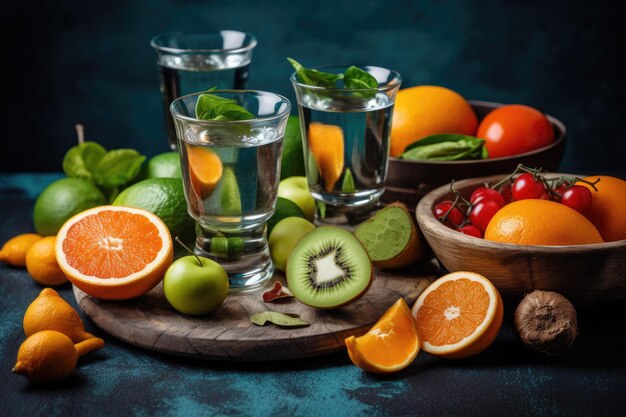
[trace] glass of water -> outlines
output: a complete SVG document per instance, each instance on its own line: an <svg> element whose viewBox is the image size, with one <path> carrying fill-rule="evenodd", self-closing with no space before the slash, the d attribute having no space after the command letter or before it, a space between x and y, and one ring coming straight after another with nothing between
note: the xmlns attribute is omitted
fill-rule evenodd
<svg viewBox="0 0 626 417"><path fill-rule="evenodd" d="M214 33L191 34L176 32L163 34L153 37L150 43L157 54L157 60L165 121L170 148L176 150L177 143L174 125L169 110L169 106L173 100L187 94L204 91L214 87L220 89L242 89L246 88L252 54L257 42L255 36L251 34L232 30L224 30Z"/></svg>
<svg viewBox="0 0 626 417"><path fill-rule="evenodd" d="M290 77L297 97L307 177L309 189L316 201L316 212L315 221L317 225L331 224L351 229L372 215L377 208L382 194L387 173L392 115L396 94L400 87L401 77L397 72L380 67L366 66L361 68L375 78L378 83L376 88L359 89L335 88L308 85L300 81L296 72ZM324 72L342 74L349 67L328 66L315 68Z"/></svg>
<svg viewBox="0 0 626 417"><path fill-rule="evenodd" d="M214 90L210 94L233 100L254 115L255 119L230 121L202 120L196 118L195 107L201 93L196 93L174 100L170 107L178 137L185 194L189 213L197 222L196 253L215 260L224 267L229 277L231 290L243 290L257 288L271 278L274 268L270 257L266 235L266 223L274 211L277 196L284 132L291 106L287 98L268 92L245 90Z"/></svg>

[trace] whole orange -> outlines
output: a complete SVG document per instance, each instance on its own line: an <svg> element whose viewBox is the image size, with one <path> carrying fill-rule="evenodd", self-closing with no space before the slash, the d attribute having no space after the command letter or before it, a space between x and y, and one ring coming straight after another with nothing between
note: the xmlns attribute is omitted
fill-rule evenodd
<svg viewBox="0 0 626 417"><path fill-rule="evenodd" d="M406 147L412 143L430 135L446 133L453 133L469 135L473 135L476 131L478 123L476 115L467 101L459 94L447 88L438 86L417 86L404 89L399 91L395 101L391 133L391 156L398 156L402 154Z"/></svg>
<svg viewBox="0 0 626 417"><path fill-rule="evenodd" d="M597 228L605 241L614 241L626 239L626 217L624 214L624 206L626 202L626 181L610 176L591 176L584 179L591 182L601 179L595 186L598 190L596 193L590 185L583 183L577 183L588 188L592 191L592 204L590 208L583 213Z"/></svg>
<svg viewBox="0 0 626 417"><path fill-rule="evenodd" d="M556 246L602 243L603 239L595 226L583 215L571 208L559 203L547 200L533 199L526 199L513 202L500 209L490 221L485 232L484 239L493 241L512 244Z"/></svg>

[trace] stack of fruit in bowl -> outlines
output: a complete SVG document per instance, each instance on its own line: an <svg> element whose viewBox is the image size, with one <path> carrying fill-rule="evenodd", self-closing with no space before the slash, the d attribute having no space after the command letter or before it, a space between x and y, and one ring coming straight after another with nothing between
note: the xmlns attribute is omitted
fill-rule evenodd
<svg viewBox="0 0 626 417"><path fill-rule="evenodd" d="M528 292L536 288L557 291L579 303L586 304L624 297L624 261L626 257L626 222L621 212L621 200L626 192L626 181L611 176L589 176L584 178L565 174L547 174L539 170L521 166L511 175L464 180L438 188L425 196L417 206L416 215L421 229L437 257L446 268L452 271L469 269L487 275L501 291L516 293Z"/></svg>
<svg viewBox="0 0 626 417"><path fill-rule="evenodd" d="M412 208L430 190L454 180L500 174L511 171L520 163L531 166L540 166L549 170L556 170L564 153L565 128L560 121L526 105L505 105L497 103L475 101L469 102L457 93L444 87L432 86L418 86L400 90L395 104L391 138L391 156L384 200L389 201L401 200Z"/></svg>

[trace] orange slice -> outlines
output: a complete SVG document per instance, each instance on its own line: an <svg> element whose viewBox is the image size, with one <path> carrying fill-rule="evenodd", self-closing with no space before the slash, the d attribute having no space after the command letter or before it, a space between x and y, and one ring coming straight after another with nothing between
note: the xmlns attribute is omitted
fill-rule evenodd
<svg viewBox="0 0 626 417"><path fill-rule="evenodd" d="M70 281L77 287L86 293L97 298L108 299L127 299L139 296L147 292L160 282L173 259L172 241L167 227L159 217L145 210L120 206L99 206L82 212L72 217L63 225L58 233L55 251L58 264Z"/></svg>
<svg viewBox="0 0 626 417"><path fill-rule="evenodd" d="M222 176L223 172L223 166L222 162L217 154L209 149L201 147L186 146L187 157L188 161L190 176L190 182L195 193L201 198L205 198L209 196L215 188Z"/></svg>
<svg viewBox="0 0 626 417"><path fill-rule="evenodd" d="M310 124L308 135L309 148L315 157L317 165L321 175L325 182L324 186L327 192L332 191L343 170L344 164L344 136L341 127L335 125L331 125L315 122Z"/></svg>
<svg viewBox="0 0 626 417"><path fill-rule="evenodd" d="M364 335L360 337L350 336L344 340L351 360L357 366L369 372L378 373L390 373L402 370L411 364L419 352L420 346L415 321L405 300L401 298L390 307L372 328Z"/></svg>
<svg viewBox="0 0 626 417"><path fill-rule="evenodd" d="M476 273L461 271L448 274L436 280L423 291L414 304L412 312L415 317L422 350L435 355L450 358L464 358L481 352L493 342L501 326L503 318L503 303L497 290L487 278Z"/></svg>

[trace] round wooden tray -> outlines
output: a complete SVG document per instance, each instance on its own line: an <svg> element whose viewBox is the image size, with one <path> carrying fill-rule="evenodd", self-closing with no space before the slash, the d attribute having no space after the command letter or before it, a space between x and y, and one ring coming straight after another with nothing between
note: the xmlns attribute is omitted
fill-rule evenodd
<svg viewBox="0 0 626 417"><path fill-rule="evenodd" d="M362 298L351 304L337 310L320 310L305 305L293 298L282 299L271 303L263 303L261 290L251 292L230 294L223 305L213 314L201 317L193 317L179 313L172 308L164 297L161 284L145 295L136 299L124 301L110 301L95 299L74 287L74 295L79 306L93 321L96 325L108 333L131 344L144 348L165 353L207 359L237 361L261 361L300 358L324 354L344 349L344 337L364 334L400 296L411 305L423 289L440 274L435 262L414 268L392 273L378 271L370 289ZM270 309L275 311L298 314L312 325L300 328L282 328L269 323L264 326L258 326L251 323L248 317ZM284 282L284 277L277 274L274 278Z"/></svg>

